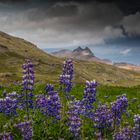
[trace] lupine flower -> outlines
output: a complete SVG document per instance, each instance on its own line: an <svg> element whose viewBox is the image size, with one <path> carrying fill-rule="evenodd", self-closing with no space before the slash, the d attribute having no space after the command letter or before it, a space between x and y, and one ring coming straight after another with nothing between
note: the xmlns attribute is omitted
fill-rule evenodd
<svg viewBox="0 0 140 140"><path fill-rule="evenodd" d="M80 110L81 104L80 106L80 101L76 100L72 100L74 101L70 101L68 104L68 109L69 107L68 114L69 124L68 122L69 126L69 132L71 132L73 134L74 138L77 138L80 132L81 120L79 114L80 116Z"/></svg>
<svg viewBox="0 0 140 140"><path fill-rule="evenodd" d="M43 94L39 95L37 95L36 99L36 103L37 107L41 110L41 112L47 116L52 117L59 120L60 118L60 110L61 106L60 99L57 92L55 91L50 91L49 90L48 95L44 96Z"/></svg>
<svg viewBox="0 0 140 140"><path fill-rule="evenodd" d="M117 100L111 103L111 107L113 114L115 118L115 122L116 120L115 125L118 124L119 124L121 118L121 114L126 111L126 109L128 105L128 99L127 99L125 94L124 94L120 96L117 96Z"/></svg>
<svg viewBox="0 0 140 140"><path fill-rule="evenodd" d="M124 127L124 128L119 131L120 132L115 132L115 134L113 136L113 140L131 140L130 134L130 130L129 127Z"/></svg>
<svg viewBox="0 0 140 140"><path fill-rule="evenodd" d="M53 85L49 84L46 84L45 88L44 88L46 92L53 91L54 89Z"/></svg>
<svg viewBox="0 0 140 140"><path fill-rule="evenodd" d="M4 113L6 115L17 115L16 109L17 107L17 99L13 99L9 97L5 97L7 98L1 98L0 101L0 113Z"/></svg>
<svg viewBox="0 0 140 140"><path fill-rule="evenodd" d="M70 75L65 75L67 74L64 75L60 75L60 85L63 85L64 89L64 93L66 93L70 91L71 87L71 82Z"/></svg>
<svg viewBox="0 0 140 140"><path fill-rule="evenodd" d="M45 113L48 117L49 116L56 118L54 119L60 119L60 111L61 105L59 96L57 92L55 91L50 91L49 93L48 91L47 100L47 109Z"/></svg>
<svg viewBox="0 0 140 140"><path fill-rule="evenodd" d="M40 94L36 96L36 104L37 108L41 109L42 111L43 113L45 109L46 111L46 101L47 103L46 98L44 94Z"/></svg>
<svg viewBox="0 0 140 140"><path fill-rule="evenodd" d="M26 122L22 122L14 125L14 127L20 130L21 131L23 140L28 140L32 138L32 122L30 121L24 121Z"/></svg>
<svg viewBox="0 0 140 140"><path fill-rule="evenodd" d="M12 140L12 134L9 132L6 133L5 131L4 133L0 133L0 139L3 140Z"/></svg>
<svg viewBox="0 0 140 140"><path fill-rule="evenodd" d="M67 74L71 76L71 80L72 79L73 73L73 64L71 59L66 59L68 60L64 61L63 66L62 74Z"/></svg>
<svg viewBox="0 0 140 140"><path fill-rule="evenodd" d="M88 116L86 117L92 118L93 116L93 110L92 112L93 107L93 103L96 99L95 98L96 94L94 93L96 93L96 89L97 83L94 79L93 81L86 81L83 95L83 98L81 102L82 102L83 107L85 110L83 113L83 115Z"/></svg>
<svg viewBox="0 0 140 140"><path fill-rule="evenodd" d="M133 118L134 124L134 126L132 130L132 140L139 140L140 138L140 115L134 115L134 120Z"/></svg>
<svg viewBox="0 0 140 140"><path fill-rule="evenodd" d="M113 120L113 114L111 112L110 108L107 107L107 105L102 105L98 107L95 111L93 119L94 123L95 134L97 137L97 133L99 135L100 132L101 135L100 136L104 134L101 133L105 131L103 130L106 130L110 128L111 126L112 128Z"/></svg>
<svg viewBox="0 0 140 140"><path fill-rule="evenodd" d="M14 90L12 93L8 93L7 96L8 97L12 98L16 98L18 95Z"/></svg>
<svg viewBox="0 0 140 140"><path fill-rule="evenodd" d="M25 65L24 63L22 67L23 69L22 87L22 91L20 96L19 99L23 101L22 102L20 105L21 108L33 108L33 100L32 102L33 93L32 93L34 81L34 76L33 65L31 61L27 59L26 61L25 59Z"/></svg>
<svg viewBox="0 0 140 140"><path fill-rule="evenodd" d="M70 91L72 86L72 81L71 83L73 76L73 66L72 61L73 60L69 59L65 61L64 60L62 74L60 76L60 83L59 81L60 85L64 86L63 87L64 93L66 96L67 97L68 97L67 93Z"/></svg>

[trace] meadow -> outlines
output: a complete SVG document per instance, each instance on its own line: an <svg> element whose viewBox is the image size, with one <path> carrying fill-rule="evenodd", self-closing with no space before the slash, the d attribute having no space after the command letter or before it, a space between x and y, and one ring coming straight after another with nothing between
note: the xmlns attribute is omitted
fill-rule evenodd
<svg viewBox="0 0 140 140"><path fill-rule="evenodd" d="M86 140L140 140L140 101L139 97L140 93L140 86L130 87L126 87L103 85L98 84L95 80L89 81L84 81L86 82L81 84L72 82L74 72L72 62L71 60L66 60L63 67L62 72L59 78L60 82L58 83L48 83L48 84L39 82L34 84L34 76L35 76L32 63L28 59L23 66L23 73L22 82L9 85L5 86L3 84L0 88L0 139L5 140L18 140L22 139L26 140L30 139L37 140L71 140L73 139Z"/></svg>

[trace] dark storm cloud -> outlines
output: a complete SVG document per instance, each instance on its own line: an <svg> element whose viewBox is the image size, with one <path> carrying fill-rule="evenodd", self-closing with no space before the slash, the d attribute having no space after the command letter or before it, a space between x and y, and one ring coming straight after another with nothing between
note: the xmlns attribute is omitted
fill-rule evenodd
<svg viewBox="0 0 140 140"><path fill-rule="evenodd" d="M57 5L49 6L47 8L43 6L38 8L35 8L29 11L28 16L29 20L38 21L45 20L43 19L49 18L53 18L57 17L58 18L65 17L69 17L77 14L78 12L78 7L76 5L72 4L67 5L61 4L55 4Z"/></svg>
<svg viewBox="0 0 140 140"><path fill-rule="evenodd" d="M22 37L37 44L41 47L54 46L68 46L86 44L93 44L104 43L105 40L115 38L123 38L128 36L132 36L134 34L140 34L140 15L138 11L140 9L136 7L135 2L133 6L129 0L127 2L127 4L125 0L121 2L120 0L116 1L104 0L106 1L100 0L56 0L25 0L27 1L21 0L7 0L5 5L1 0L0 7L0 22L1 30L12 34L18 36ZM130 10L128 11L132 14L128 14L127 10L123 9L125 2L128 9L131 4L135 10L136 9L136 13ZM19 2L18 5L14 4L15 2Z"/></svg>
<svg viewBox="0 0 140 140"><path fill-rule="evenodd" d="M1 3L24 3L28 1L29 0L0 0Z"/></svg>
<svg viewBox="0 0 140 140"><path fill-rule="evenodd" d="M114 1L110 0L0 0L0 2L7 3L7 2L10 3L27 3L27 1L29 5L29 3L31 4L35 3L39 5L42 4L45 6L46 5L48 5L48 3L52 4L61 2L66 3L73 2L86 4L87 3L92 3L96 2L105 3L113 3L118 6L119 9L126 15L133 14L139 11L140 13L140 1L138 0L112 0Z"/></svg>
<svg viewBox="0 0 140 140"><path fill-rule="evenodd" d="M103 4L97 3L87 4L85 5L71 2L69 3L57 3L51 6L47 7L35 8L29 11L27 16L29 19L30 20L36 22L43 20L50 19L56 19L57 17L57 21L65 26L73 27L71 28L75 29L83 30L85 29L89 29L91 30L97 28L95 29L101 28L104 26L114 25L123 18L123 16L119 9L113 4ZM114 15L112 13L113 11Z"/></svg>

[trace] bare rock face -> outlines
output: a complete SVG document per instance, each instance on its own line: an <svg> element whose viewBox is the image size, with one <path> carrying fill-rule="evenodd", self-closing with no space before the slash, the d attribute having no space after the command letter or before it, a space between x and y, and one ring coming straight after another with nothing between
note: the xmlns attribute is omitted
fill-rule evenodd
<svg viewBox="0 0 140 140"><path fill-rule="evenodd" d="M93 53L88 47L82 48L79 46L79 47L73 50L73 54L77 55L81 55L81 58L83 56L94 57L94 54Z"/></svg>

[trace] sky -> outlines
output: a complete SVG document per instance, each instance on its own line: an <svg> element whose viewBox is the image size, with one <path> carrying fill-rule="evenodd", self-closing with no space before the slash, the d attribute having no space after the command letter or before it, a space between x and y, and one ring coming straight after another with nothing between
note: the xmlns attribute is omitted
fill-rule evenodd
<svg viewBox="0 0 140 140"><path fill-rule="evenodd" d="M136 64L140 64L140 4L140 0L113 0L115 1L107 0L0 0L0 31L8 33L12 35L20 37L32 42L42 49L54 50L60 48L70 49L80 46L86 46L90 47L95 55L103 59L109 59L116 62L126 62Z"/></svg>

